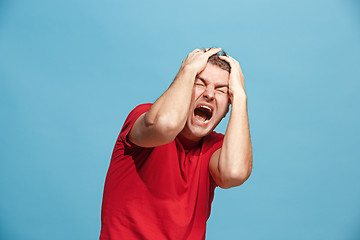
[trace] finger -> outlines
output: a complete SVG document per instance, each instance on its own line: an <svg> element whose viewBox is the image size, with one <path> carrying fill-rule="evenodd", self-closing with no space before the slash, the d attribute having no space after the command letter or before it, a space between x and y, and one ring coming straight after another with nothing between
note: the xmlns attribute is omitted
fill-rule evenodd
<svg viewBox="0 0 360 240"><path fill-rule="evenodd" d="M240 64L237 60L230 56L229 56L233 61L239 70L241 74L243 74L242 71Z"/></svg>
<svg viewBox="0 0 360 240"><path fill-rule="evenodd" d="M204 48L200 51L206 52L210 50L211 49L213 48Z"/></svg>
<svg viewBox="0 0 360 240"><path fill-rule="evenodd" d="M236 67L240 69L241 71L241 68L239 62L237 60L230 56L220 56L219 55L220 59L224 60L229 63L231 67Z"/></svg>
<svg viewBox="0 0 360 240"><path fill-rule="evenodd" d="M193 55L196 53L201 52L201 50L199 49L194 49L190 54L189 52L188 56Z"/></svg>
<svg viewBox="0 0 360 240"><path fill-rule="evenodd" d="M230 64L230 67L233 67L234 66L234 62L233 61L230 57L231 56L219 56L219 58L225 61Z"/></svg>
<svg viewBox="0 0 360 240"><path fill-rule="evenodd" d="M235 64L239 67L240 67L240 65L238 61L232 57L231 56L227 56L231 59L232 59Z"/></svg>
<svg viewBox="0 0 360 240"><path fill-rule="evenodd" d="M208 49L205 53L209 55L210 56L215 54L221 51L221 48L208 48Z"/></svg>

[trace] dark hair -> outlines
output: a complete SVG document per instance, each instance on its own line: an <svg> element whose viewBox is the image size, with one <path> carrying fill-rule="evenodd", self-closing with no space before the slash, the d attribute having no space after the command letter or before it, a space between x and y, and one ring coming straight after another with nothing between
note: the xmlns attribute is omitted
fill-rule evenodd
<svg viewBox="0 0 360 240"><path fill-rule="evenodd" d="M228 71L230 73L231 68L229 64L229 63L224 60L220 59L219 56L227 56L224 50L219 53L217 53L209 57L208 62L209 63L210 63L221 68L222 69Z"/></svg>

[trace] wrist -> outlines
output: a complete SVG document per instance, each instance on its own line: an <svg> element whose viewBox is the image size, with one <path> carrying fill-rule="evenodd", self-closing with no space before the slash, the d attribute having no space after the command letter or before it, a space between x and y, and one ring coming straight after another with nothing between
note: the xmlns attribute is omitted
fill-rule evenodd
<svg viewBox="0 0 360 240"><path fill-rule="evenodd" d="M187 82L192 85L191 86L192 88L196 77L196 73L190 68L183 65L182 65L173 82Z"/></svg>
<svg viewBox="0 0 360 240"><path fill-rule="evenodd" d="M231 97L231 101L232 105L239 103L247 103L247 96L244 90L243 90L232 94Z"/></svg>
<svg viewBox="0 0 360 240"><path fill-rule="evenodd" d="M197 75L197 71L190 65L185 65L181 67L181 71L185 74L191 76L191 75L195 77Z"/></svg>

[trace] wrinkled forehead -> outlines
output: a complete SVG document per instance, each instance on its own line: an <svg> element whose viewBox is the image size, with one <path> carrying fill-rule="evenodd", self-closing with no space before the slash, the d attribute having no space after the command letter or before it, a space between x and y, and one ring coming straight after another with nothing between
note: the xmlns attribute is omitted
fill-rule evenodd
<svg viewBox="0 0 360 240"><path fill-rule="evenodd" d="M201 80L204 81L208 84L220 85L224 85L228 86L229 82L229 72L215 65L208 63L203 71L196 76Z"/></svg>

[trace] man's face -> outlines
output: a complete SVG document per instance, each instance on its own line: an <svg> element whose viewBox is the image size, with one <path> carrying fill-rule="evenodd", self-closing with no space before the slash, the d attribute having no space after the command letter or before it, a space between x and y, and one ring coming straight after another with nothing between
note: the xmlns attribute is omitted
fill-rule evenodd
<svg viewBox="0 0 360 240"><path fill-rule="evenodd" d="M184 128L181 133L185 137L194 141L198 141L203 137L211 133L215 127L216 127L228 111L230 102L228 93L229 79L229 73L217 66L208 63L203 71L196 77L192 95L188 118Z"/></svg>

